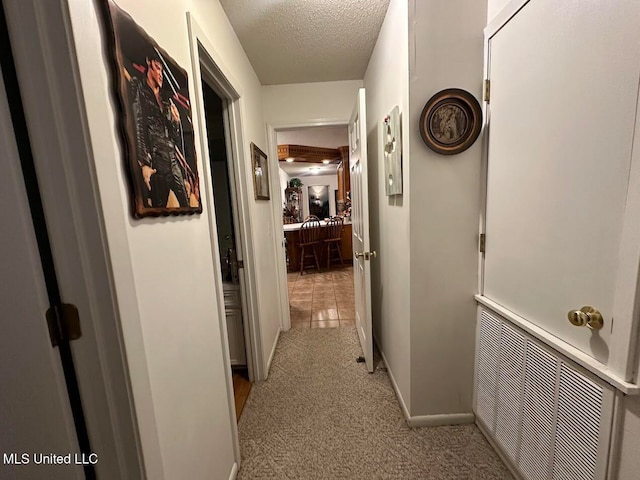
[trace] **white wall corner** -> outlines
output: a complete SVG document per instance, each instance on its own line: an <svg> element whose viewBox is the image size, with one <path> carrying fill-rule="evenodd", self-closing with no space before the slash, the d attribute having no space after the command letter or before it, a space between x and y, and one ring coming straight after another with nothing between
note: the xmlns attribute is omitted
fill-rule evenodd
<svg viewBox="0 0 640 480"><path fill-rule="evenodd" d="M265 375L264 379L265 381L268 377L271 365L274 357L280 334L283 328L279 328L276 335L274 339L273 345L267 362L266 364Z"/></svg>

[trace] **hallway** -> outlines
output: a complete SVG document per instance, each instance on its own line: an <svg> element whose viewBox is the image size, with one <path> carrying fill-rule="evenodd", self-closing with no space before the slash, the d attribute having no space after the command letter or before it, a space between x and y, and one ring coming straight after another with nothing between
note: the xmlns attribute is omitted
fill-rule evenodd
<svg viewBox="0 0 640 480"><path fill-rule="evenodd" d="M337 328L294 328L281 334L268 380L254 385L239 423L242 462L238 478L242 480L255 479L482 479L500 480L512 478L495 453L474 425L409 429L405 422L387 373L383 369L369 375L355 359L362 354L354 326L349 326Z"/></svg>

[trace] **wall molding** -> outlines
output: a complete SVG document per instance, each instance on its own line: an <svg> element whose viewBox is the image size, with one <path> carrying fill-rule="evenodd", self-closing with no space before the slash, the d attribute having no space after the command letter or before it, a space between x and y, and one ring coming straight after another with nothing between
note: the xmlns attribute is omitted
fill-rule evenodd
<svg viewBox="0 0 640 480"><path fill-rule="evenodd" d="M406 404L402 395L399 388L389 364L383 351L378 344L374 336L375 345L380 353L393 387L396 396L399 403L405 419L411 428L410 421L410 414Z"/></svg>
<svg viewBox="0 0 640 480"><path fill-rule="evenodd" d="M411 416L388 362L382 350L376 341L376 346L380 353L383 361L385 365L394 390L407 424L410 428L427 427L450 425L470 424L475 422L475 413L459 413L415 416Z"/></svg>
<svg viewBox="0 0 640 480"><path fill-rule="evenodd" d="M236 462L234 462L230 473L229 480L235 480L237 476L239 470L238 463Z"/></svg>
<svg viewBox="0 0 640 480"><path fill-rule="evenodd" d="M270 369L271 364L273 360L280 335L282 331L282 327L279 327L278 331L275 338L271 351L269 358L266 364L266 368L264 380L265 378L265 381L268 377Z"/></svg>
<svg viewBox="0 0 640 480"><path fill-rule="evenodd" d="M407 419L408 426L412 428L421 427L429 427L451 425L471 424L475 422L475 415L472 413L456 413L454 414L440 414L434 415L412 416Z"/></svg>

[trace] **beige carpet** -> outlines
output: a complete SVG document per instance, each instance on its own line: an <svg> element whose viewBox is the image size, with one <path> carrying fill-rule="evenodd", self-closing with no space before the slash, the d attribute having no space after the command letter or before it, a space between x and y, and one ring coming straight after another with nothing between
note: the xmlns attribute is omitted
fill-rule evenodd
<svg viewBox="0 0 640 480"><path fill-rule="evenodd" d="M329 329L295 329L282 333L267 382L254 384L239 424L242 459L238 479L351 479L476 479L499 480L512 478L495 453L474 425L409 429L405 423L387 373L381 370L369 375L355 359L361 352L354 326Z"/></svg>

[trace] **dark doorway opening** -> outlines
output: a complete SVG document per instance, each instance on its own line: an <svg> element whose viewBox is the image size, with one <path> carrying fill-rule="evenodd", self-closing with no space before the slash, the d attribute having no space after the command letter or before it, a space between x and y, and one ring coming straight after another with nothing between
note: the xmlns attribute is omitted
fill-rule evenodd
<svg viewBox="0 0 640 480"><path fill-rule="evenodd" d="M238 260L238 240L234 223L234 191L232 182L233 176L227 153L228 149L225 132L224 110L225 106L223 101L206 82L202 80L210 168L212 179L218 242L218 252L221 268L220 274L222 282L225 305L225 312L230 359L232 370L237 419L238 420L251 387L248 376L246 346L244 335L244 320L242 304L242 265Z"/></svg>

